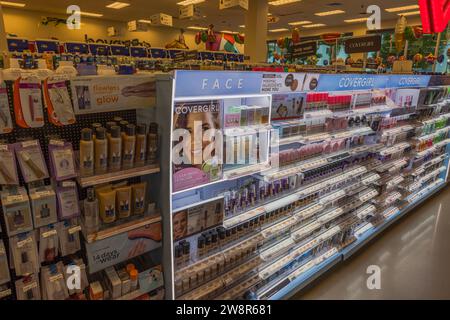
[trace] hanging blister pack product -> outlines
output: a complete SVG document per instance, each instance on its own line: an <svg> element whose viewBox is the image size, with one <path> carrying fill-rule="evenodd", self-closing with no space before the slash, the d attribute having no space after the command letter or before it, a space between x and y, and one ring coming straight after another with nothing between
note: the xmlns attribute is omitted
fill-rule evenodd
<svg viewBox="0 0 450 320"><path fill-rule="evenodd" d="M4 144L0 144L0 185L19 185L19 180L17 170L16 162L13 145Z"/></svg>
<svg viewBox="0 0 450 320"><path fill-rule="evenodd" d="M4 244L2 240L0 240L0 285L6 283L10 281L10 275L9 271L8 264L7 256Z"/></svg>
<svg viewBox="0 0 450 320"><path fill-rule="evenodd" d="M69 219L72 218L80 216L80 210L78 200L78 194L77 190L76 183L72 181L63 181L61 187L57 187L56 194L57 192L58 208L58 214L61 220Z"/></svg>
<svg viewBox="0 0 450 320"><path fill-rule="evenodd" d="M71 143L58 140L50 140L49 145L49 156L51 167L52 175L57 181L61 181L73 178L75 178L77 175L75 168L75 158L73 148Z"/></svg>
<svg viewBox="0 0 450 320"><path fill-rule="evenodd" d="M64 266L62 262L58 262L57 264L50 265L42 268L41 273L41 278L43 297L44 300L64 300L68 298L69 294L67 286L64 277Z"/></svg>
<svg viewBox="0 0 450 320"><path fill-rule="evenodd" d="M82 230L79 224L78 219L73 219L69 220L62 221L59 225L59 232L58 232L60 239L59 238L60 245L61 255L66 256L71 254L75 254L77 252L81 249L79 232Z"/></svg>
<svg viewBox="0 0 450 320"><path fill-rule="evenodd" d="M3 82L0 86L0 134L3 133L3 134L12 132L13 130L13 126L12 119L10 111L8 96L6 87L5 86Z"/></svg>
<svg viewBox="0 0 450 320"><path fill-rule="evenodd" d="M49 177L48 171L46 165L39 142L38 140L32 140L16 143L15 146L16 155L18 159L20 166L22 174L26 183L42 180Z"/></svg>
<svg viewBox="0 0 450 320"><path fill-rule="evenodd" d="M44 120L42 99L41 90L41 81L37 76L20 77L15 81L14 88L14 111L17 125L23 128L38 128L44 126Z"/></svg>
<svg viewBox="0 0 450 320"><path fill-rule="evenodd" d="M22 278L23 279L18 280L15 282L16 294L17 300L41 300L41 294L38 280L34 274L30 275Z"/></svg>
<svg viewBox="0 0 450 320"><path fill-rule="evenodd" d="M40 263L49 263L54 262L55 258L59 255L59 241L57 225L49 225L40 229L39 253Z"/></svg>
<svg viewBox="0 0 450 320"><path fill-rule="evenodd" d="M57 213L56 196L55 192L51 186L43 186L38 188L30 189L29 193L33 215L34 227L37 228L49 225L57 222Z"/></svg>
<svg viewBox="0 0 450 320"><path fill-rule="evenodd" d="M40 267L38 254L36 237L34 232L30 232L17 235L11 238L10 239L10 247L12 258L13 265L15 272L17 276L25 276L34 273L38 273Z"/></svg>
<svg viewBox="0 0 450 320"><path fill-rule="evenodd" d="M22 186L18 188L12 188L8 190L1 192L1 200L3 212L7 229L8 236L16 235L20 233L27 232L33 230L33 225L28 194Z"/></svg>
<svg viewBox="0 0 450 320"><path fill-rule="evenodd" d="M76 120L72 105L72 101L68 90L67 83L68 78L66 76L58 75L59 76L48 77L44 82L44 94L45 102L47 109L49 121L53 124L57 126L61 126L74 124Z"/></svg>

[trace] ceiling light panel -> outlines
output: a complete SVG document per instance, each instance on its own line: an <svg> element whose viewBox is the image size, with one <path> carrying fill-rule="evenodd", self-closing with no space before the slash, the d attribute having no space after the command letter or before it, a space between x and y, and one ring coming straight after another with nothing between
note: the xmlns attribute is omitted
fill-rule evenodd
<svg viewBox="0 0 450 320"><path fill-rule="evenodd" d="M102 14L97 13L85 12L80 12L80 15L84 16L93 17L101 17L104 15Z"/></svg>
<svg viewBox="0 0 450 320"><path fill-rule="evenodd" d="M272 29L268 31L274 33L279 32L285 32L290 30L286 28L280 28L278 29Z"/></svg>
<svg viewBox="0 0 450 320"><path fill-rule="evenodd" d="M130 4L129 3L121 2L116 2L112 3L106 6L107 8L114 9L120 9L130 6Z"/></svg>
<svg viewBox="0 0 450 320"><path fill-rule="evenodd" d="M205 0L186 0L176 3L181 6L184 6L193 5L205 2Z"/></svg>
<svg viewBox="0 0 450 320"><path fill-rule="evenodd" d="M293 22L287 23L292 26L297 26L301 25L310 24L313 22L311 21L295 21L297 22Z"/></svg>
<svg viewBox="0 0 450 320"><path fill-rule="evenodd" d="M368 18L357 18L353 19L349 19L343 21L347 23L352 23L367 22Z"/></svg>
<svg viewBox="0 0 450 320"><path fill-rule="evenodd" d="M346 12L342 10L331 10L333 11L319 12L314 14L317 16L327 16L331 15L342 14Z"/></svg>
<svg viewBox="0 0 450 320"><path fill-rule="evenodd" d="M408 10L419 9L419 5L410 5L408 6L395 7L386 9L384 9L388 12L394 13L397 12L406 11Z"/></svg>
<svg viewBox="0 0 450 320"><path fill-rule="evenodd" d="M406 16L419 15L420 13L420 11L409 11L411 12L406 12L398 13L399 16Z"/></svg>
<svg viewBox="0 0 450 320"><path fill-rule="evenodd" d="M2 6L19 7L25 7L26 5L27 4L14 2L4 1L0 1L0 3Z"/></svg>
<svg viewBox="0 0 450 320"><path fill-rule="evenodd" d="M318 24L314 24L308 25L304 25L303 28L310 28L323 27L327 25L325 24L321 24L322 23Z"/></svg>
<svg viewBox="0 0 450 320"><path fill-rule="evenodd" d="M280 6L289 4L299 2L302 0L276 0L275 1L271 1L270 0L269 5L277 6Z"/></svg>

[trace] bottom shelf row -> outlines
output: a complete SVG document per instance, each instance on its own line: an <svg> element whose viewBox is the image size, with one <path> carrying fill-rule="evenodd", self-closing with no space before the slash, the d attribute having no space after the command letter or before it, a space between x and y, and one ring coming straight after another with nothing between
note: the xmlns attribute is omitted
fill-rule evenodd
<svg viewBox="0 0 450 320"><path fill-rule="evenodd" d="M198 275L187 275L175 284L175 291L188 291L177 298L181 300L216 299L222 300L239 299L261 300L270 299L282 299L291 291L297 291L327 266L342 259L344 253L355 251L359 248L368 236L373 236L377 234L394 220L410 210L433 193L445 185L443 178L437 178L411 195L407 194L386 206L376 206L362 203L351 210L349 214L343 215L340 219L327 223L316 233L297 242L292 237L275 239L276 243L269 249L276 254L270 259L265 259L265 254L268 250L250 252L242 259L240 264L220 276L202 274L201 277L208 277L212 280L196 288L194 283L198 281ZM195 287L190 291L185 289L190 287ZM366 217L362 223L360 217Z"/></svg>

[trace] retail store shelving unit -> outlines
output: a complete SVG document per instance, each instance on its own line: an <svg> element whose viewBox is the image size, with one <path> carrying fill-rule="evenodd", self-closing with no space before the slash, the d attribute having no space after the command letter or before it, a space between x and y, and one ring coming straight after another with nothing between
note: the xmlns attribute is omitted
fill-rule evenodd
<svg viewBox="0 0 450 320"><path fill-rule="evenodd" d="M162 126L160 207L163 212L164 238L164 263L165 275L167 299L281 299L289 297L327 270L352 254L395 221L445 186L448 175L448 105L445 100L447 93L445 78L438 81L425 76L348 75L179 71L171 75L161 75L157 80L158 117L171 120ZM265 129L257 133L257 144L250 147L249 142L244 142L245 150L263 150L256 164L244 162L239 166L215 167L214 163L183 167L172 165L176 155L180 155L180 134L172 136L175 129L189 129L190 118L210 120L207 130L214 126L223 131L225 138L230 130L244 136L256 134L247 132L250 128ZM272 111L264 111L268 103ZM431 81L434 88L427 88ZM284 108L287 102L292 108Z"/></svg>

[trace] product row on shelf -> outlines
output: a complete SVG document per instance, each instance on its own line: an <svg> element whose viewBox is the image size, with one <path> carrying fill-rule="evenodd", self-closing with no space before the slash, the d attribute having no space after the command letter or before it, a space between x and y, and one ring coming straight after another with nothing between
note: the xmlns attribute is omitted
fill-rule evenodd
<svg viewBox="0 0 450 320"><path fill-rule="evenodd" d="M69 78L65 76L49 78L26 74L2 84L1 112L3 121L0 149L0 173L1 197L0 298L24 300L103 299L163 299L165 295L161 251L162 242L161 217L153 177L160 172L159 159L159 127L152 115L150 98L154 98L155 92L146 86L137 91L132 88L144 84L154 85L154 78L149 76L99 77L95 79ZM81 268L81 281L77 282L70 273L75 266ZM71 280L82 285L71 288Z"/></svg>
<svg viewBox="0 0 450 320"><path fill-rule="evenodd" d="M178 71L174 78L172 158L194 159L196 153L211 156L196 162L173 163L172 168L171 224L173 277L172 298L181 300L214 299L271 299L300 279L359 243L362 238L446 182L448 170L448 151L450 124L449 90L445 84L429 86L430 77L396 76L325 75L263 73L258 76L239 73L213 73ZM207 119L207 128L222 132L224 137L219 140L219 134L194 148L186 148L185 140L191 137L179 133L177 129L183 128L192 133L194 120ZM179 89L189 80L189 88L201 87L203 91ZM259 172L245 169L260 165Z"/></svg>

